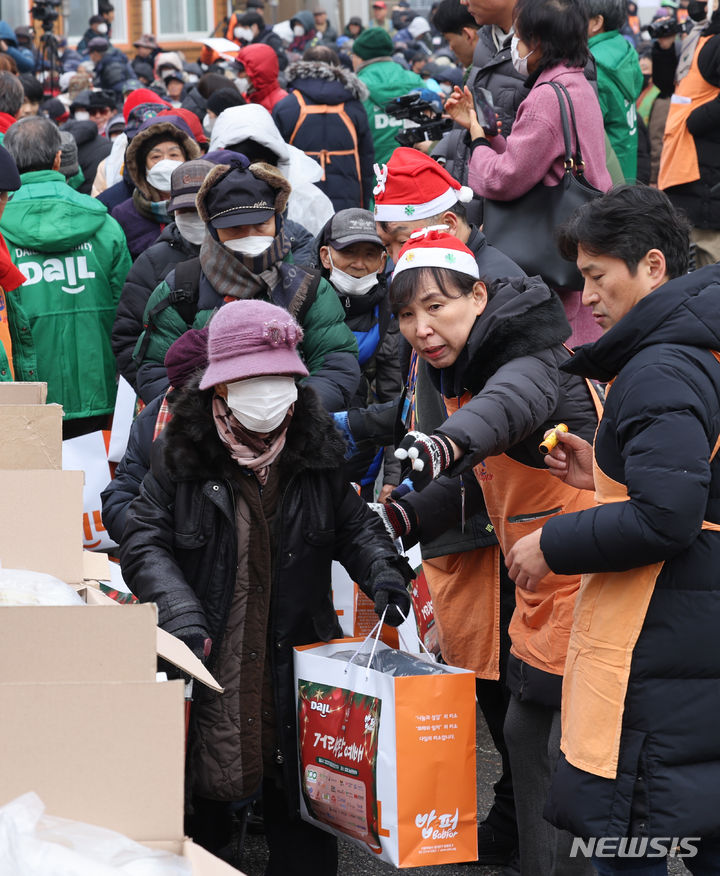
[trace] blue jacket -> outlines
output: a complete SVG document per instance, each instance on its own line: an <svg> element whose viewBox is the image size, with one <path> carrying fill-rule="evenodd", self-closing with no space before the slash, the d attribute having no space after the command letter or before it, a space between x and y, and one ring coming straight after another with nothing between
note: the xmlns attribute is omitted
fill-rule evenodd
<svg viewBox="0 0 720 876"><path fill-rule="evenodd" d="M32 73L35 69L35 57L31 49L19 47L15 33L11 26L5 20L0 20L0 40L4 40L7 45L7 54L11 56L14 60L20 73Z"/></svg>
<svg viewBox="0 0 720 876"><path fill-rule="evenodd" d="M549 566L557 573L620 571L664 561L633 654L622 725L617 777L613 780L586 773L561 759L545 815L552 823L581 837L666 836L716 836L720 825L716 795L720 780L720 648L718 644L718 612L720 605L720 532L700 531L703 519L720 524L720 456L708 461L720 432L720 365L709 351L720 349L720 266L713 265L666 283L646 297L598 341L580 348L563 370L605 382L614 378L595 440L596 461L605 474L627 487L629 499L550 519L542 530L541 547Z"/></svg>

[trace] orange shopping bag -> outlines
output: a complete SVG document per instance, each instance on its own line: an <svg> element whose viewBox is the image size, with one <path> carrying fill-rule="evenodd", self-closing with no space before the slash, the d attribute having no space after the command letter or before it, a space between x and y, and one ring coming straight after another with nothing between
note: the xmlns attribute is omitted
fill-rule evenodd
<svg viewBox="0 0 720 876"><path fill-rule="evenodd" d="M359 847L400 868L473 861L477 856L475 741L475 676L467 670L435 664L393 649L381 642L356 637L294 648L300 761L301 811L303 819L331 833L350 839ZM373 648L372 666L395 663L403 656L420 663L430 664L442 674L395 675L358 664L369 660ZM343 651L345 660L333 657Z"/></svg>

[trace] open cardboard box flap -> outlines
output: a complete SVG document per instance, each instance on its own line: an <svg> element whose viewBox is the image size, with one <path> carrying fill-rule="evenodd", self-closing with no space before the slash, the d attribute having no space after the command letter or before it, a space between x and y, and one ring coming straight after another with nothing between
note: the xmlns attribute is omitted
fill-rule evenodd
<svg viewBox="0 0 720 876"><path fill-rule="evenodd" d="M213 690L221 693L223 689L213 677L203 664L180 639L156 626L155 650L158 655ZM115 606L122 609L131 608L137 608L141 606L121 606L103 592L89 586L78 590L89 605ZM151 605L143 606L152 609L155 625L156 623L156 607Z"/></svg>

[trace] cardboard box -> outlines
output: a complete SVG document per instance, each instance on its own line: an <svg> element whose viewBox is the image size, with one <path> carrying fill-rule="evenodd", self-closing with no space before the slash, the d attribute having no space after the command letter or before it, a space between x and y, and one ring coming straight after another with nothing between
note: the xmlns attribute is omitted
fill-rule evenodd
<svg viewBox="0 0 720 876"><path fill-rule="evenodd" d="M0 469L11 470L38 469L60 470L62 466L62 409L61 405L19 404L0 404L0 433L3 437L3 448L0 457Z"/></svg>
<svg viewBox="0 0 720 876"><path fill-rule="evenodd" d="M70 584L80 584L84 579L82 537L83 503L83 473L78 471L54 471L48 470L0 471L0 564L6 568L28 569L53 575Z"/></svg>
<svg viewBox="0 0 720 876"><path fill-rule="evenodd" d="M42 798L49 814L111 828L152 847L168 849L189 858L196 876L237 876L238 871L193 844L183 835L184 687L182 681L155 682L156 644L155 607L151 605L118 606L110 603L56 607L3 607L0 611L0 715L0 806L32 789ZM85 598L101 602L103 595L87 587ZM176 639L177 648L197 660Z"/></svg>
<svg viewBox="0 0 720 876"><path fill-rule="evenodd" d="M42 382L0 382L0 405L8 404L21 405L45 405L47 397L47 384Z"/></svg>

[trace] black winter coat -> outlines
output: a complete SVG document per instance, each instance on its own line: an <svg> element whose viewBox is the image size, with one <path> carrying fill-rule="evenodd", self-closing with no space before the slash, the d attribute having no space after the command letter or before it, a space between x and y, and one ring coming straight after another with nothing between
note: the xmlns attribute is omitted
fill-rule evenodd
<svg viewBox="0 0 720 876"><path fill-rule="evenodd" d="M112 147L111 141L99 134L97 127L93 121L79 121L71 119L62 126L61 130L70 132L76 141L78 148L78 162L85 178L78 191L89 196L97 171L98 164L110 154Z"/></svg>
<svg viewBox="0 0 720 876"><path fill-rule="evenodd" d="M294 89L300 92L308 106L323 104L334 106L342 104L355 129L358 143L360 178L354 155L330 155L325 166L325 179L316 183L332 201L336 211L352 207L367 207L371 202L374 179L374 147L366 112L361 102L367 97L367 88L355 75L341 68L318 62L300 61L288 66L287 73L289 95L275 105L272 112L273 118L284 139L289 143L299 117L300 107ZM292 141L293 145L306 152L353 150L353 140L347 126L336 113L308 116Z"/></svg>
<svg viewBox="0 0 720 876"><path fill-rule="evenodd" d="M276 517L273 593L268 624L269 657L279 744L274 760L284 771L287 788L297 786L296 705L293 677L293 647L341 635L331 593L331 561L337 558L372 599L374 591L370 568L376 561L400 570L408 582L413 575L406 561L398 556L379 518L360 498L340 474L345 444L311 389L301 386L284 448L278 460L282 497ZM237 528L234 505L237 478L255 476L233 462L217 434L211 412L212 389L201 393L194 385L179 393L173 406L173 419L153 446L152 468L129 512L120 554L124 578L132 591L143 601L158 604L159 625L170 633L195 623L207 631L213 642L207 665L211 672L221 646L233 590L237 563Z"/></svg>
<svg viewBox="0 0 720 876"><path fill-rule="evenodd" d="M687 118L687 128L695 140L700 176L697 181L667 188L666 193L675 205L686 212L693 226L704 229L720 230L720 189L713 191L720 183L720 96L694 109ZM698 69L703 78L712 86L720 87L720 16L716 15L701 36L715 34L704 45L697 56Z"/></svg>
<svg viewBox="0 0 720 876"><path fill-rule="evenodd" d="M200 247L190 243L181 236L173 221L164 228L157 242L140 255L127 275L118 306L112 332L112 348L117 360L119 372L136 391L137 364L132 358L135 346L143 328L143 317L147 302L155 288L179 262L193 258L199 254Z"/></svg>
<svg viewBox="0 0 720 876"><path fill-rule="evenodd" d="M717 837L720 827L720 700L720 646L718 635L720 612L720 533L700 530L703 519L720 524L720 456L708 462L720 430L720 365L708 350L720 350L720 266L713 265L666 283L646 297L594 344L581 347L564 369L604 381L614 378L597 432L595 451L601 471L627 487L630 499L551 519L542 530L541 547L550 567L558 573L621 571L664 560L632 658L620 743L618 774L614 781L569 766L562 755L545 817L578 836Z"/></svg>

